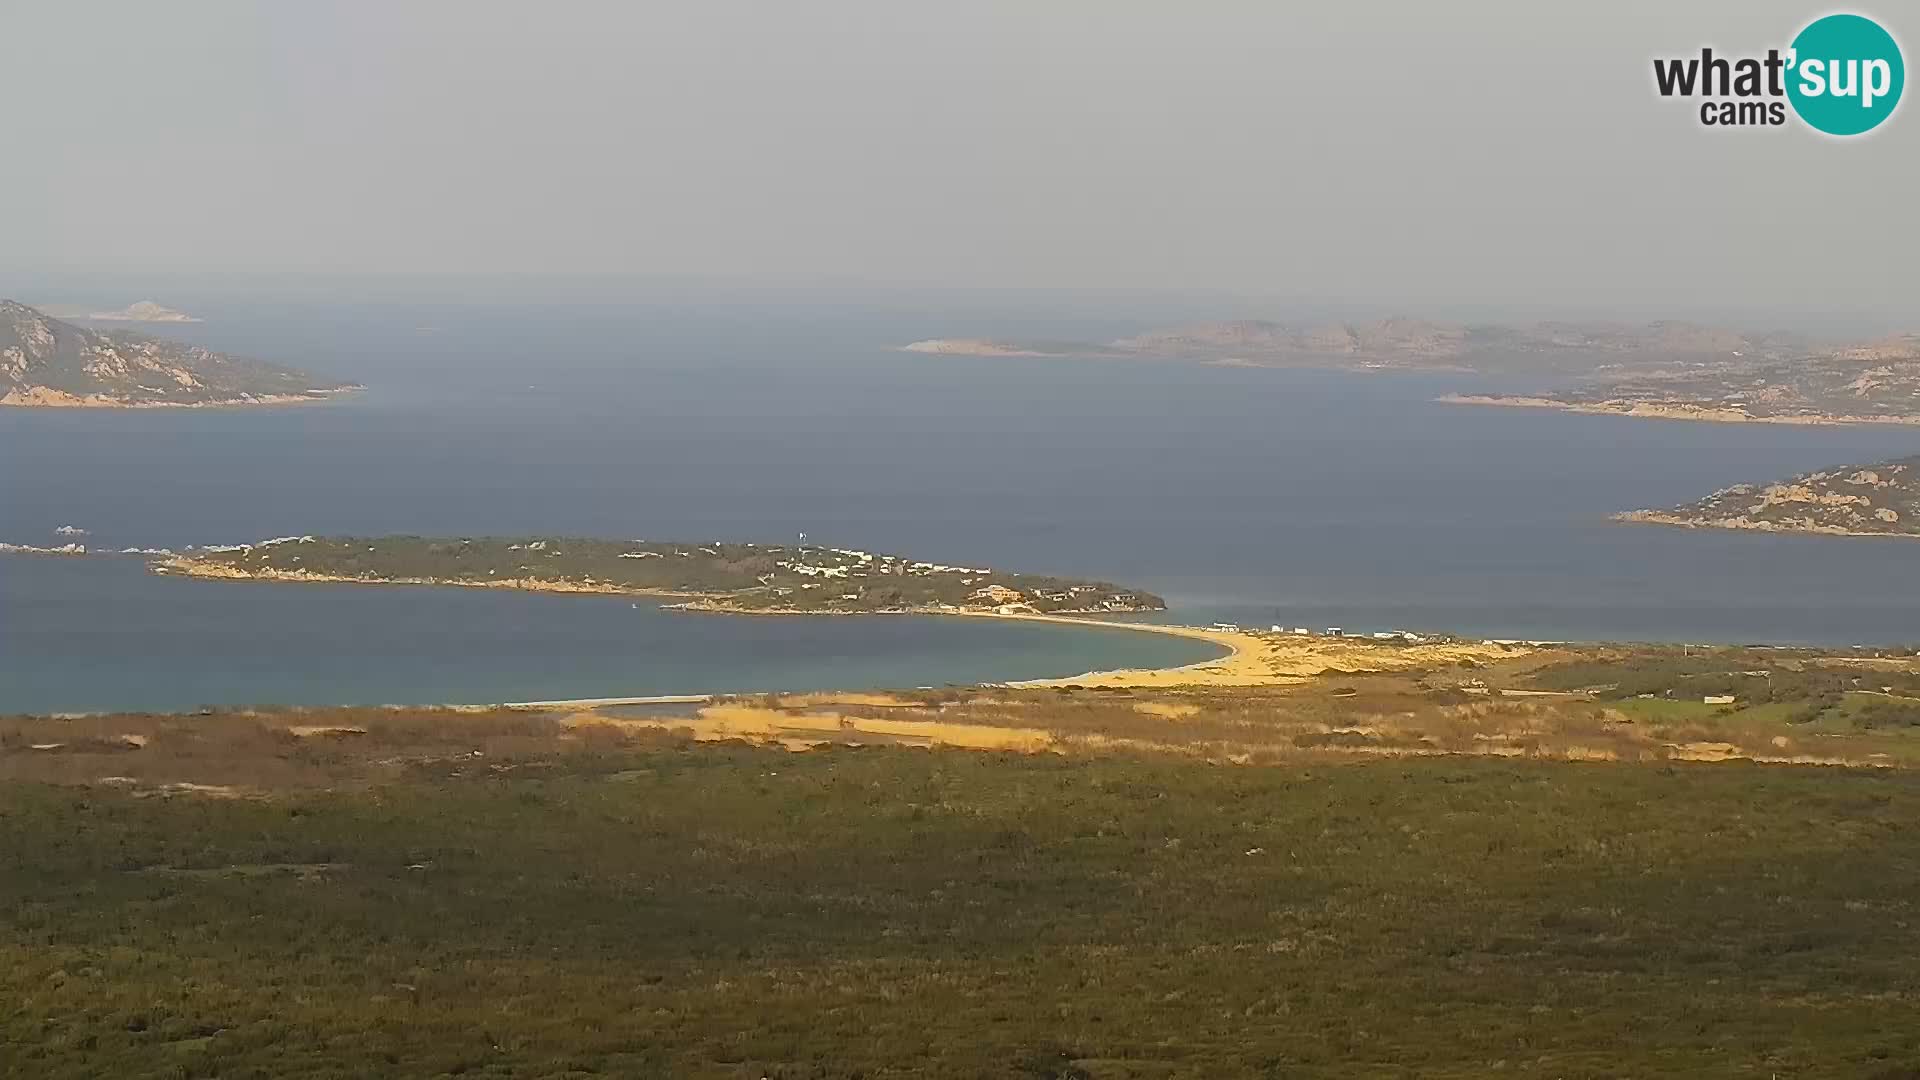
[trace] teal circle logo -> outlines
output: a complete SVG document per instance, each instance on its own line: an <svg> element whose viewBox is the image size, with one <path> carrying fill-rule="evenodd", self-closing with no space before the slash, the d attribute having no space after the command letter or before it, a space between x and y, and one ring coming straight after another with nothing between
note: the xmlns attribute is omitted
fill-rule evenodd
<svg viewBox="0 0 1920 1080"><path fill-rule="evenodd" d="M1788 73L1787 95L1797 115L1810 126L1832 136L1851 136L1866 133L1884 122L1898 106L1904 85L1904 61L1895 39L1875 21L1852 13L1825 16L1804 27L1792 42Z"/></svg>

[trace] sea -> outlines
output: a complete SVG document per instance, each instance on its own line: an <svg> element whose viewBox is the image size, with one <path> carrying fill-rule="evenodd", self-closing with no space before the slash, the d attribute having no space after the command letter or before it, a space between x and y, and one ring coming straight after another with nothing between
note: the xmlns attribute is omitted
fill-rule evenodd
<svg viewBox="0 0 1920 1080"><path fill-rule="evenodd" d="M1443 393L1512 389L1478 377L1252 369L1171 363L930 355L898 351L916 338L983 335L1099 341L1197 313L1108 300L648 287L645 283L533 298L512 290L181 287L155 298L205 320L145 330L363 383L367 391L326 405L250 410L0 410L0 542L53 545L69 525L93 548L173 547L305 534L557 535L828 544L1021 571L1107 579L1164 595L1169 622L1436 632L1491 638L1897 646L1920 639L1920 541L1688 530L1611 522L1611 512L1685 502L1727 485L1920 452L1920 428L1706 424L1436 403ZM1166 635L953 618L731 617L668 612L626 599L419 588L184 581L147 574L138 559L0 555L0 712L186 708L233 704L486 702L747 690L938 686L1204 661L1215 647ZM132 294L87 297L49 292L20 300L124 305Z"/></svg>

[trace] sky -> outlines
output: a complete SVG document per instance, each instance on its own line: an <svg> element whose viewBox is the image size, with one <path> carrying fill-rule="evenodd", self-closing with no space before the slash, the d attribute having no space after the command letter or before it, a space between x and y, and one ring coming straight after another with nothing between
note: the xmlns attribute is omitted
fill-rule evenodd
<svg viewBox="0 0 1920 1080"><path fill-rule="evenodd" d="M1582 3L1041 0L732 2L180 3L0 0L0 100L6 108L0 268L11 272L638 275L1019 289L1215 290L1442 313L1451 307L1694 309L1909 312L1920 218L1920 117L1911 103L1870 138L1840 142L1800 129L1706 130L1690 105L1656 97L1650 59L1716 50L1764 53L1826 8L1771 0ZM1920 43L1920 9L1860 9Z"/></svg>

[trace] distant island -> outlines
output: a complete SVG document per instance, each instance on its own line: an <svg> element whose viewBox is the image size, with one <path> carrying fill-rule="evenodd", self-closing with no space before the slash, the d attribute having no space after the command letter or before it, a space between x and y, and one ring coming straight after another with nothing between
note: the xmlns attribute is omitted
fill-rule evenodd
<svg viewBox="0 0 1920 1080"><path fill-rule="evenodd" d="M1862 342L1817 342L1786 333L1755 334L1670 321L1641 325L1551 322L1515 326L1473 325L1395 318L1369 322L1306 324L1260 321L1211 322L1156 330L1103 343L1018 342L979 338L932 338L901 347L922 354L1028 358L1070 357L1178 361L1233 367L1317 367L1367 371L1453 372L1541 380L1541 386L1524 393L1450 394L1439 399L1447 403L1528 407L1697 421L1796 423L1920 423L1920 334Z"/></svg>
<svg viewBox="0 0 1920 1080"><path fill-rule="evenodd" d="M153 301L139 301L119 310L89 313L87 319L94 321L162 322L167 323L196 323L202 320L185 313L165 307Z"/></svg>
<svg viewBox="0 0 1920 1080"><path fill-rule="evenodd" d="M1636 510L1614 515L1620 521L1689 527L1856 536L1920 536L1920 455L1862 466L1849 466L1813 472L1765 485L1743 484L1725 488L1695 502L1668 509Z"/></svg>
<svg viewBox="0 0 1920 1080"><path fill-rule="evenodd" d="M902 351L954 355L995 356L1004 357L1044 357L1066 355L1071 353L1050 352L1029 346L1018 346L982 339L930 339L911 343L901 347Z"/></svg>
<svg viewBox="0 0 1920 1080"><path fill-rule="evenodd" d="M512 538L300 537L156 554L150 565L155 572L205 578L284 581L443 585L660 597L681 601L670 606L687 610L771 614L978 613L1046 615L1160 611L1166 608L1161 597L1108 583L926 562L895 555L813 545L702 544L549 537Z"/></svg>
<svg viewBox="0 0 1920 1080"><path fill-rule="evenodd" d="M1103 343L1010 341L976 337L927 339L902 346L904 351L959 355L1044 357L1069 356L1231 363L1263 367L1339 367L1441 371L1576 372L1600 363L1634 362L1654 358L1703 361L1727 357L1786 357L1806 349L1806 342L1788 335L1752 335L1680 322L1657 322L1644 325L1548 322L1518 326L1462 324L1398 317L1364 322L1302 323L1249 320L1196 323L1149 331Z"/></svg>
<svg viewBox="0 0 1920 1080"><path fill-rule="evenodd" d="M36 407L91 407L130 408L293 404L318 401L359 387L350 384L326 381L297 370L125 332L105 333L67 323L15 301L0 300L0 405Z"/></svg>

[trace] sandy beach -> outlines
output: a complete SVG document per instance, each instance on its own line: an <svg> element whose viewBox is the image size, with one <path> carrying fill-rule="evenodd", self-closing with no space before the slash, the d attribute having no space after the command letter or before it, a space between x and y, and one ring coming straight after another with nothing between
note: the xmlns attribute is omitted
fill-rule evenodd
<svg viewBox="0 0 1920 1080"><path fill-rule="evenodd" d="M1047 623L1067 627L1110 629L1160 634L1209 642L1226 651L1222 657L1174 667L1097 670L1058 678L1009 682L1012 687L1078 686L1128 688L1285 686L1296 684L1327 671L1389 671L1456 663L1462 660L1484 661L1514 656L1516 647L1457 642L1419 644L1221 629L1084 616L931 609L914 609L896 613ZM453 580L431 579L369 579L272 569L243 570L181 557L156 562L156 572L215 579L352 584L448 585L528 591L642 596L657 599L684 598L689 594L633 589L602 583L590 585L541 579ZM619 703L616 699L562 699L537 703L547 707L589 707ZM668 605L679 609L727 614L771 614L719 605ZM895 614L890 612L833 614Z"/></svg>
<svg viewBox="0 0 1920 1080"><path fill-rule="evenodd" d="M1282 686L1297 684L1331 669L1350 671L1389 671L1456 663L1462 660L1485 661L1511 657L1529 651L1526 647L1457 642L1412 644L1383 643L1363 638L1339 638L1055 616L982 614L976 617L1017 619L1152 632L1209 641L1230 651L1225 657L1171 668L1106 670L1059 678L1021 681L1007 684L1020 687L1066 686L1133 688Z"/></svg>
<svg viewBox="0 0 1920 1080"><path fill-rule="evenodd" d="M954 617L1050 623L1070 627L1112 629L1161 634L1209 642L1227 651L1225 656L1173 667L1108 669L1046 679L1010 681L1000 685L1023 688L1071 686L1140 689L1191 687L1275 687L1301 684L1328 671L1383 672L1447 665L1469 660L1479 663L1508 659L1533 651L1527 646L1454 642L1411 644L1380 642L1365 638L1338 638L1245 631L1067 616L981 612L944 612ZM706 701L726 694L552 700L514 703L510 707L534 708L594 708L611 705Z"/></svg>

